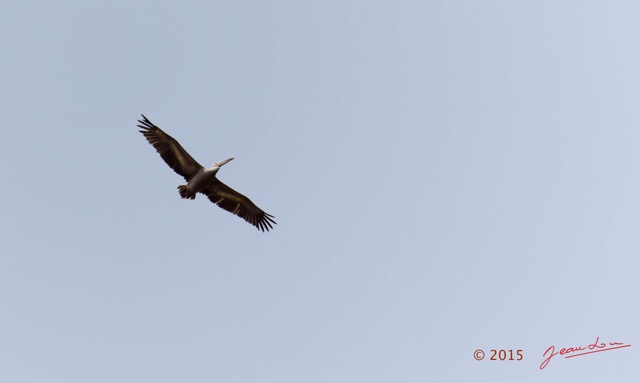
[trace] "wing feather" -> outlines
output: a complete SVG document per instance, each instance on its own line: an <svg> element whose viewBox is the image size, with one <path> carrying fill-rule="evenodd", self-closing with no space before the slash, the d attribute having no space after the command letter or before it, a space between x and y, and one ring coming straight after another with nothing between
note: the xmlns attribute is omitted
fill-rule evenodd
<svg viewBox="0 0 640 383"><path fill-rule="evenodd" d="M205 192L210 201L211 201L223 209L231 213L240 217L263 232L273 228L272 224L276 224L272 215L266 213L253 203L250 199L234 190L223 183L216 178Z"/></svg>
<svg viewBox="0 0 640 383"><path fill-rule="evenodd" d="M153 124L153 123L142 114L143 120L138 120L140 131L151 145L155 148L165 162L178 174L182 176L188 181L203 168L197 161L193 159L185 149L172 137Z"/></svg>

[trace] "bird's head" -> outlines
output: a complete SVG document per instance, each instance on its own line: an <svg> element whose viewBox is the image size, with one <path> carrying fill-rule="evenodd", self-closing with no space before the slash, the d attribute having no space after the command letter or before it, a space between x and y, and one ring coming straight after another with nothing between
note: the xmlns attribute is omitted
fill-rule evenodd
<svg viewBox="0 0 640 383"><path fill-rule="evenodd" d="M234 159L235 158L230 158L223 161L219 162L218 162L214 164L213 165L211 169L218 169L227 163Z"/></svg>

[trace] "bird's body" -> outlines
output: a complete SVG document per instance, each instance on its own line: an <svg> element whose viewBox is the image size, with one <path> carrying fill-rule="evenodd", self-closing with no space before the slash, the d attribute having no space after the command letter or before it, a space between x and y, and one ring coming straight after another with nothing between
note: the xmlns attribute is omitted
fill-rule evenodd
<svg viewBox="0 0 640 383"><path fill-rule="evenodd" d="M242 218L262 231L268 231L275 224L274 217L266 213L256 206L251 200L227 186L217 179L216 175L220 167L232 160L232 158L216 163L210 168L205 168L192 158L182 147L178 142L152 123L142 114L143 120L139 120L140 131L161 156L166 163L177 173L185 178L188 184L177 186L181 197L187 199L194 199L198 192L205 195L214 203L220 207Z"/></svg>
<svg viewBox="0 0 640 383"><path fill-rule="evenodd" d="M188 181L187 185L180 185L178 188L182 198L191 199L195 199L195 195L199 192L207 195L209 186L217 180L216 175L221 166L234 159L230 158L222 162L214 164L211 168L207 168L201 167Z"/></svg>
<svg viewBox="0 0 640 383"><path fill-rule="evenodd" d="M213 167L209 169L204 168L194 175L192 179L185 186L183 190L185 191L183 198L195 199L195 195L199 192L204 191L211 182L216 178L215 176L219 169L218 168Z"/></svg>

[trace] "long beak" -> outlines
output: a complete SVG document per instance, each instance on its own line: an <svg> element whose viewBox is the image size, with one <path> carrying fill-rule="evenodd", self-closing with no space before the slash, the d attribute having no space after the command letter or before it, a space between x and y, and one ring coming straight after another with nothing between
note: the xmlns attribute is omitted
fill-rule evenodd
<svg viewBox="0 0 640 383"><path fill-rule="evenodd" d="M223 161L219 162L215 164L216 166L220 167L234 159L235 158L230 158L228 159L227 159Z"/></svg>

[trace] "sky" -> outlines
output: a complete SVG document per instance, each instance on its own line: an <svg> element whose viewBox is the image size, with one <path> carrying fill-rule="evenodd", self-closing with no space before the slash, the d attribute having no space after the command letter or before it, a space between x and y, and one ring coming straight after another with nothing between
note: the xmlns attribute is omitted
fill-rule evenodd
<svg viewBox="0 0 640 383"><path fill-rule="evenodd" d="M0 207L0 379L5 382L501 382L637 382L640 375L639 309L640 145L640 3L633 1L229 1L35 1L7 1L0 5L0 127L2 131ZM235 156L217 175L223 182L249 197L279 223L265 234L199 196L193 201L180 199L176 187L185 182L166 165L135 127L141 113L174 137L204 166ZM501 350L522 353L522 360L489 360ZM628 346L582 355L600 343ZM552 345L558 353L541 369Z"/></svg>

